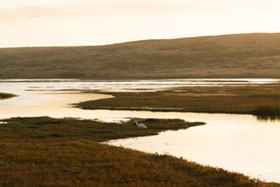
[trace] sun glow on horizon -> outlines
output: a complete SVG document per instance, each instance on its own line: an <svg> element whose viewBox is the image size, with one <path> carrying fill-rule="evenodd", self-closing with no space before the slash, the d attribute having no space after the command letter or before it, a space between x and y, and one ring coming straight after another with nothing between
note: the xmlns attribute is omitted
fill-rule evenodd
<svg viewBox="0 0 280 187"><path fill-rule="evenodd" d="M99 45L129 41L147 39L172 38L239 33L262 32L280 32L280 25L278 21L280 14L279 8L280 4L279 0L183 0L156 0L144 1L136 0L132 1L124 0L58 0L4 0L0 5L0 47L35 46L55 46L78 45Z"/></svg>

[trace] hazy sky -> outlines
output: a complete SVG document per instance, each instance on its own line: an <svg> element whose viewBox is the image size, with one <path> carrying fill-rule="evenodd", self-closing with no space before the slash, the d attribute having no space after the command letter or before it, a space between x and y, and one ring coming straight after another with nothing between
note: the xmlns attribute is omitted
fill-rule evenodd
<svg viewBox="0 0 280 187"><path fill-rule="evenodd" d="M68 45L97 45L144 39L189 37L193 36L227 34L232 33L265 32L280 32L280 0L0 0L0 47L27 46L42 46L57 45L61 46Z"/></svg>

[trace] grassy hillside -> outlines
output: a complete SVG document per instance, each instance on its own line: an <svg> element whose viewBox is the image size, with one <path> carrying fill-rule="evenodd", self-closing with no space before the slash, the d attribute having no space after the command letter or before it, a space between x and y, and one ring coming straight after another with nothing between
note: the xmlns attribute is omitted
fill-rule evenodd
<svg viewBox="0 0 280 187"><path fill-rule="evenodd" d="M106 79L127 79L132 78L136 79L165 78L202 78L200 77L216 78L220 77L227 78L235 77L242 78L267 77L274 78L280 78L280 33L278 34L246 34L200 37L166 40L152 40L131 42L106 46L78 47L10 48L6 48L0 49L0 78L83 78Z"/></svg>

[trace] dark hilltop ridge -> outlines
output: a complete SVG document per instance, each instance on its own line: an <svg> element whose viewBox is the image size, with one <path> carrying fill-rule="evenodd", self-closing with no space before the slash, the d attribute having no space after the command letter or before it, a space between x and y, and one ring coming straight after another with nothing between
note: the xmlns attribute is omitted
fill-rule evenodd
<svg viewBox="0 0 280 187"><path fill-rule="evenodd" d="M185 38L179 39L138 41L104 46L66 47L43 47L21 48L4 48L0 49L0 78L71 78L94 79L145 79L168 78L280 78L280 33L269 34L261 33L243 34L199 37Z"/></svg>

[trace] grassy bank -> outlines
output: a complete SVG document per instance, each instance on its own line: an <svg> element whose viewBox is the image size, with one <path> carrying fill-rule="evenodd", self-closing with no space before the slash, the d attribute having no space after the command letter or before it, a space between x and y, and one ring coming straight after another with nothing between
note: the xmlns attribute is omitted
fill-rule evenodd
<svg viewBox="0 0 280 187"><path fill-rule="evenodd" d="M278 106L272 106L262 105L264 106L259 106L252 112L253 114L258 116L259 119L268 120L274 120L278 119L279 121L280 117L280 105Z"/></svg>
<svg viewBox="0 0 280 187"><path fill-rule="evenodd" d="M4 93L0 93L0 99L9 99L7 98L15 97L15 95L13 94Z"/></svg>
<svg viewBox="0 0 280 187"><path fill-rule="evenodd" d="M95 79L143 79L166 78L269 78L280 78L279 70L280 68L280 34L238 34L234 35L199 37L165 40L152 40L131 42L119 44L102 46L74 47L44 47L12 48L0 49L0 78L72 78Z"/></svg>
<svg viewBox="0 0 280 187"><path fill-rule="evenodd" d="M230 113L253 114L258 115L262 113L268 115L280 115L274 108L265 113L260 111L257 107L262 106L267 106L266 110L272 106L280 106L280 93L279 95L280 85L265 85L251 86L246 86L206 87L192 87L176 88L169 90L147 93L148 92L132 93L109 93L116 97L113 98L86 102L77 104L78 107L85 109L102 109L125 110L138 110L161 111L195 112L224 113Z"/></svg>
<svg viewBox="0 0 280 187"><path fill-rule="evenodd" d="M267 184L249 179L242 175L225 171L221 169L217 169L209 167L203 167L197 164L169 156L154 155L106 145L98 143L103 141L120 138L150 135L169 129L173 130L190 127L196 125L202 125L202 123L189 123L179 120L156 120L152 119L142 120L148 127L148 129L139 129L132 121L121 124L107 123L86 120L64 119L53 119L45 117L39 118L16 118L7 120L8 124L0 124L0 186L111 186L269 186Z"/></svg>

